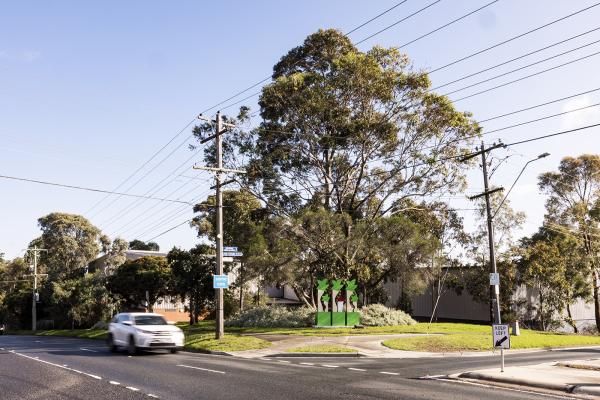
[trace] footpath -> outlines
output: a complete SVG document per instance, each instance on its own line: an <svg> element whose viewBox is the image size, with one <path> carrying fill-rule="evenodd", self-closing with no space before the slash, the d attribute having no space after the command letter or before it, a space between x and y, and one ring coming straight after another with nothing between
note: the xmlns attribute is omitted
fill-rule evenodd
<svg viewBox="0 0 600 400"><path fill-rule="evenodd" d="M494 384L526 387L533 390L537 389L555 391L572 394L585 395L600 399L600 359L589 359L585 360L575 360L559 362L543 363L534 365L505 367L504 373L498 368L472 371L450 376L450 378L471 381L484 381Z"/></svg>

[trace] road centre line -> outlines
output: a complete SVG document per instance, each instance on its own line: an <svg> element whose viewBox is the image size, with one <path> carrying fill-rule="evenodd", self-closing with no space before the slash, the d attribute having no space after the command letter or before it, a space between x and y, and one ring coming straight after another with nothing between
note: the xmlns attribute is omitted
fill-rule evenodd
<svg viewBox="0 0 600 400"><path fill-rule="evenodd" d="M132 391L136 392L140 390L140 389L134 387L128 386L126 388Z"/></svg>
<svg viewBox="0 0 600 400"><path fill-rule="evenodd" d="M340 366L335 365L321 364L321 366L329 368L337 368Z"/></svg>
<svg viewBox="0 0 600 400"><path fill-rule="evenodd" d="M80 350L91 352L97 353L98 351L85 348L80 348Z"/></svg>
<svg viewBox="0 0 600 400"><path fill-rule="evenodd" d="M216 373L225 374L226 374L226 372L209 369L197 367L180 364L179 364L176 366L186 368L199 370Z"/></svg>
<svg viewBox="0 0 600 400"><path fill-rule="evenodd" d="M120 385L120 382L114 381L109 381L110 384L115 385Z"/></svg>
<svg viewBox="0 0 600 400"><path fill-rule="evenodd" d="M354 371L358 371L365 372L366 370L367 369L354 368L350 367L347 369Z"/></svg>
<svg viewBox="0 0 600 400"><path fill-rule="evenodd" d="M290 361L284 360L277 360L278 362L285 363L292 363Z"/></svg>
<svg viewBox="0 0 600 400"><path fill-rule="evenodd" d="M303 365L312 366L316 365L313 363L301 362L300 364Z"/></svg>
<svg viewBox="0 0 600 400"><path fill-rule="evenodd" d="M391 375L399 375L399 373L390 372L381 371L378 373L382 374Z"/></svg>

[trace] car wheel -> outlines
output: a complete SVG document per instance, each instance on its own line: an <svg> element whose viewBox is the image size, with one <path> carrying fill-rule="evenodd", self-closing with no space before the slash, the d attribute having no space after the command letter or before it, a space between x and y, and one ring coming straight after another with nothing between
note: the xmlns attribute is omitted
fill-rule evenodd
<svg viewBox="0 0 600 400"><path fill-rule="evenodd" d="M178 351L178 349L170 349L170 353L172 354L176 354Z"/></svg>
<svg viewBox="0 0 600 400"><path fill-rule="evenodd" d="M129 342L127 348L129 355L135 355L137 352L137 348L135 344L135 340L133 336L130 336Z"/></svg>
<svg viewBox="0 0 600 400"><path fill-rule="evenodd" d="M115 352L117 351L117 347L114 342L113 335L111 334L109 334L107 340L107 345L110 351L114 353Z"/></svg>

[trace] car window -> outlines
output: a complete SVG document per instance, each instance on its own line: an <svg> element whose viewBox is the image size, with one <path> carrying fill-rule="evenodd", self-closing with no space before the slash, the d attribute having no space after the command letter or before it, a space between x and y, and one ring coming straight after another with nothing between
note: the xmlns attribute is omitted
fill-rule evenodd
<svg viewBox="0 0 600 400"><path fill-rule="evenodd" d="M153 315L144 315L142 316L136 316L134 317L135 321L135 325L167 325L167 321L161 316Z"/></svg>
<svg viewBox="0 0 600 400"><path fill-rule="evenodd" d="M130 320L129 316L126 314L122 314L118 316L117 321L118 323L122 323Z"/></svg>

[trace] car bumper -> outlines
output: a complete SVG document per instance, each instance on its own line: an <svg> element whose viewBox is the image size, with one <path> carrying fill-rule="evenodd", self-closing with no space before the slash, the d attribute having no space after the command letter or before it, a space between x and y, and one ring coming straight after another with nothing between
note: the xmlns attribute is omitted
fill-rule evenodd
<svg viewBox="0 0 600 400"><path fill-rule="evenodd" d="M178 349L183 348L184 344L183 338L171 337L145 337L138 337L136 342L136 346L143 349Z"/></svg>

